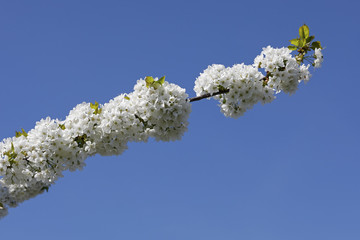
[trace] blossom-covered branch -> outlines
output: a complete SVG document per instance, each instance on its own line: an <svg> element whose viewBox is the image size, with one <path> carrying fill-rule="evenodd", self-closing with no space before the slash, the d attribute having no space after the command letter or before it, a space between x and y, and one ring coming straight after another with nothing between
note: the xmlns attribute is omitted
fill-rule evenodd
<svg viewBox="0 0 360 240"><path fill-rule="evenodd" d="M0 144L0 217L5 216L9 207L15 207L20 203L48 190L50 186L68 170L73 171L81 169L85 166L85 159L95 154L106 155L118 155L127 149L127 142L133 142L146 141L151 137L159 141L169 141L180 140L187 128L189 115L191 111L191 103L205 98L213 98L219 101L220 110L225 116L236 118L242 115L258 103L269 103L275 99L275 95L281 92L292 94L296 91L300 82L309 80L310 76L309 69L310 65L305 65L303 60L312 61L313 67L319 67L323 61L320 42L311 42L315 38L309 35L308 27L305 25L300 28L300 37L290 42L294 45L287 48L278 48L266 47L255 59L253 65L237 64L229 68L219 64L210 65L196 80L194 89L197 96L190 99L183 88L165 81L165 76L159 79L150 77L138 80L134 87L134 91L128 94L122 94L102 105L98 103L81 103L71 110L68 116L63 120L45 118L36 123L35 128L27 132L23 129L12 137L4 139ZM297 50L297 55L292 56L293 50ZM315 54L309 54L313 49Z"/></svg>

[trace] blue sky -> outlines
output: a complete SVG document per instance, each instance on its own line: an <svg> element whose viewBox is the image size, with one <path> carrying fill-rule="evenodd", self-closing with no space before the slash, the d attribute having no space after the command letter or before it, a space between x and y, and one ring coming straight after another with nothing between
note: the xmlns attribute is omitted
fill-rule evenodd
<svg viewBox="0 0 360 240"><path fill-rule="evenodd" d="M1 104L0 139L12 136L20 129L30 130L38 120L47 116L63 119L75 105L84 101L105 103L119 94L130 92L137 79L147 76L166 76L167 80L186 88L189 95L194 96L193 87L195 79L209 64L218 63L228 66L243 62L249 65L267 44L276 47L288 46L288 40L297 37L298 27L305 23L310 27L310 32L326 47L323 67L315 71L309 83L301 86L298 92L291 96L281 94L272 104L256 106L239 119L224 118L215 101L204 100L193 104L189 129L181 141L166 143L153 141L129 144L129 149L120 156L88 158L84 171L68 173L45 193L12 209L7 217L0 221L1 239L124 239L128 240L149 239L182 239L313 240L360 239L360 178L359 174L360 130L358 63L359 50L357 43L360 36L358 9L360 5L357 1L302 1L298 3L286 1L74 1L14 1L0 1L0 60Z"/></svg>

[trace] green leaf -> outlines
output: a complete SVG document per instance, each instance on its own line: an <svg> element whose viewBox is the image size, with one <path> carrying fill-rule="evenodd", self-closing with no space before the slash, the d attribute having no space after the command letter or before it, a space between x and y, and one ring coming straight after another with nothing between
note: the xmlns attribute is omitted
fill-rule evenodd
<svg viewBox="0 0 360 240"><path fill-rule="evenodd" d="M278 70L281 71L285 71L286 67L278 67Z"/></svg>
<svg viewBox="0 0 360 240"><path fill-rule="evenodd" d="M81 135L83 136L78 136L74 138L74 141L77 143L79 148L83 148L87 140L87 135L85 134Z"/></svg>
<svg viewBox="0 0 360 240"><path fill-rule="evenodd" d="M220 92L228 91L227 90L227 89L221 85L218 85L218 88Z"/></svg>
<svg viewBox="0 0 360 240"><path fill-rule="evenodd" d="M149 76L147 76L146 78L145 76L146 87L149 88L152 84L154 81L153 77Z"/></svg>
<svg viewBox="0 0 360 240"><path fill-rule="evenodd" d="M162 85L165 81L165 76L161 77L159 80L155 81L152 76L148 76L145 78L146 86L147 88L152 87L155 89L157 89L162 86Z"/></svg>
<svg viewBox="0 0 360 240"><path fill-rule="evenodd" d="M102 111L102 109L100 108L98 108L92 113L96 114L100 114Z"/></svg>
<svg viewBox="0 0 360 240"><path fill-rule="evenodd" d="M90 107L93 109L94 109L93 115L94 114L99 114L103 111L101 110L103 109L99 108L99 104L96 100L95 103L95 104L90 103Z"/></svg>
<svg viewBox="0 0 360 240"><path fill-rule="evenodd" d="M28 135L24 129L22 127L22 135L26 137L28 136Z"/></svg>
<svg viewBox="0 0 360 240"><path fill-rule="evenodd" d="M309 37L309 29L307 25L305 24L299 28L299 34L301 39L305 39Z"/></svg>
<svg viewBox="0 0 360 240"><path fill-rule="evenodd" d="M165 76L164 76L160 78L157 82L162 85L165 81Z"/></svg>
<svg viewBox="0 0 360 240"><path fill-rule="evenodd" d="M16 130L15 135L16 139L17 138L21 136L27 137L28 135L24 129L22 127L22 132L17 132Z"/></svg>
<svg viewBox="0 0 360 240"><path fill-rule="evenodd" d="M127 100L129 100L131 99L127 96L125 96L123 97Z"/></svg>
<svg viewBox="0 0 360 240"><path fill-rule="evenodd" d="M315 37L316 36L311 36L307 38L306 39L306 43L310 43Z"/></svg>
<svg viewBox="0 0 360 240"><path fill-rule="evenodd" d="M309 28L305 23L303 26L304 31L303 29L305 36L305 38L308 38L310 36L309 33Z"/></svg>
<svg viewBox="0 0 360 240"><path fill-rule="evenodd" d="M288 49L294 51L292 50L297 50L297 47L295 46L288 46Z"/></svg>
<svg viewBox="0 0 360 240"><path fill-rule="evenodd" d="M8 151L3 153L3 155L9 156L8 157L9 159L8 160L10 164L11 167L13 164L18 165L18 162L16 161L15 160L18 154L15 151L13 143L11 141L11 150Z"/></svg>
<svg viewBox="0 0 360 240"><path fill-rule="evenodd" d="M311 47L314 51L317 47L318 48L322 49L321 44L319 41L314 41L316 42L312 42Z"/></svg>
<svg viewBox="0 0 360 240"><path fill-rule="evenodd" d="M304 45L305 47L306 41L304 39L300 39L299 42L299 46L301 49Z"/></svg>
<svg viewBox="0 0 360 240"><path fill-rule="evenodd" d="M90 107L95 110L99 107L99 103L96 101L95 100L95 104L90 103Z"/></svg>
<svg viewBox="0 0 360 240"><path fill-rule="evenodd" d="M289 40L291 44L296 45L294 46L299 46L299 42L300 42L298 38L290 40Z"/></svg>
<svg viewBox="0 0 360 240"><path fill-rule="evenodd" d="M153 82L151 85L155 90L159 88L160 86L161 88L161 84L156 81L157 82Z"/></svg>

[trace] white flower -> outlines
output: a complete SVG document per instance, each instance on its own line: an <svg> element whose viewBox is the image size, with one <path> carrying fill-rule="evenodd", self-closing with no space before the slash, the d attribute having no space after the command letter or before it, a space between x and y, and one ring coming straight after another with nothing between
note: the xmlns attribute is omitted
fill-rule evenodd
<svg viewBox="0 0 360 240"><path fill-rule="evenodd" d="M322 64L323 60L323 55L320 48L316 48L315 50L314 57L315 59L313 64L315 68L320 68Z"/></svg>

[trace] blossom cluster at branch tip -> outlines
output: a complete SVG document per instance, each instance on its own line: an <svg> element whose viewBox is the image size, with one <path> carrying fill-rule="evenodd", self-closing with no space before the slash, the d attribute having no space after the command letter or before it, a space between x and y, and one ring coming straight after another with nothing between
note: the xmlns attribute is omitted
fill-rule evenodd
<svg viewBox="0 0 360 240"><path fill-rule="evenodd" d="M67 170L73 171L82 169L85 165L85 158L96 154L107 155L117 155L126 150L128 142L147 141L150 136L159 141L170 141L179 140L187 129L188 124L187 120L191 111L191 105L187 100L188 96L183 88L165 81L163 76L152 88L142 79L138 80L132 93L120 95L101 106L97 103L82 103L73 108L64 121L48 118L40 120L33 129L27 133L23 130L17 133L15 137L4 139L0 144L0 218L6 215L9 207L15 207L22 202L46 191L59 178L63 176L63 172Z"/></svg>
<svg viewBox="0 0 360 240"><path fill-rule="evenodd" d="M219 101L220 110L227 117L237 118L242 115L256 104L260 102L261 104L269 103L275 99L275 95L281 92L291 94L295 93L298 88L298 84L302 81L307 82L311 76L309 70L310 64L307 65L299 63L296 58L292 56L290 48L274 48L268 45L254 60L254 65L235 64L233 67L228 67L218 64L211 65L196 79L194 90L197 96L214 93L226 89L230 91L226 94L216 95L211 97ZM323 60L321 49L315 49L314 62L313 67L320 67Z"/></svg>

